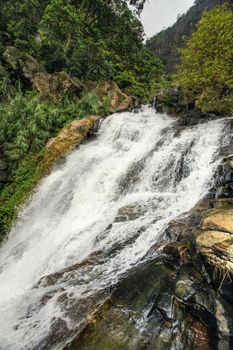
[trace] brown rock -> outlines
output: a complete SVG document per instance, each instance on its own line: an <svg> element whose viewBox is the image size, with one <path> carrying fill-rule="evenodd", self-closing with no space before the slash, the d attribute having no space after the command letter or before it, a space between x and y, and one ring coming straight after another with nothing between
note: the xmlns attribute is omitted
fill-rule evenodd
<svg viewBox="0 0 233 350"><path fill-rule="evenodd" d="M198 231L198 233L196 235L196 241L200 246L205 247L211 247L215 244L229 239L232 237L231 234L219 231L210 230L208 231Z"/></svg>
<svg viewBox="0 0 233 350"><path fill-rule="evenodd" d="M109 112L112 113L123 111L128 109L133 106L133 102L132 97L129 96L122 91L115 82L111 81L105 81L97 83L97 84L93 82L88 81L84 83L83 82L84 89L87 93L88 92L95 90L96 94L102 99L104 97L108 96L110 97L110 101Z"/></svg>
<svg viewBox="0 0 233 350"><path fill-rule="evenodd" d="M202 228L205 229L216 230L233 233L233 209L229 208L221 208L209 212L204 218L202 224Z"/></svg>
<svg viewBox="0 0 233 350"><path fill-rule="evenodd" d="M58 135L58 136L50 140L47 144L45 148L45 156L43 161L43 165L44 173L48 173L53 166L57 164L75 149L86 137L88 133L93 127L95 122L101 118L93 115L83 119L79 120L75 120L71 122L62 129Z"/></svg>
<svg viewBox="0 0 233 350"><path fill-rule="evenodd" d="M187 330L187 337L188 337L193 350L214 350L211 346L209 341L209 337L207 329L205 325L196 319L190 314L189 314L186 319L185 321Z"/></svg>
<svg viewBox="0 0 233 350"><path fill-rule="evenodd" d="M29 55L22 52L16 48L8 45L3 55L3 58L16 73L18 77L32 86L40 93L43 99L48 100L60 100L67 94L71 94L79 97L82 91L87 92L95 91L96 93L101 99L109 95L110 101L109 112L112 113L123 111L133 106L133 99L122 91L115 82L111 81L96 82L90 81L81 82L78 78L72 77L63 71L51 74L47 73L44 68L40 66L36 59Z"/></svg>
<svg viewBox="0 0 233 350"><path fill-rule="evenodd" d="M82 89L82 84L79 79L74 77L70 77L67 73L63 72L53 73L55 74L50 74L46 73L37 73L30 78L32 82L37 91L41 94L44 99L49 99L58 100L63 98L67 94L72 93L77 96L81 93Z"/></svg>
<svg viewBox="0 0 233 350"><path fill-rule="evenodd" d="M77 96L79 96L83 88L81 81L75 77L71 77L66 73L62 71L57 73L50 74L45 71L43 67L40 66L36 59L29 55L21 52L21 51L14 47L8 46L5 51L3 55L4 60L8 63L11 68L16 72L19 77L22 77L28 81L41 95L43 99L49 99L58 100L62 99L65 95L71 93Z"/></svg>
<svg viewBox="0 0 233 350"><path fill-rule="evenodd" d="M214 265L221 270L227 270L233 273L233 237L231 234L226 232L209 230L210 231L198 231L195 238L198 247L201 253L206 256L210 264Z"/></svg>
<svg viewBox="0 0 233 350"><path fill-rule="evenodd" d="M126 110L131 107L132 103L132 98L124 93L120 90L116 83L112 82L111 81L110 88L111 89L110 91L111 99L109 111L111 113L113 113Z"/></svg>

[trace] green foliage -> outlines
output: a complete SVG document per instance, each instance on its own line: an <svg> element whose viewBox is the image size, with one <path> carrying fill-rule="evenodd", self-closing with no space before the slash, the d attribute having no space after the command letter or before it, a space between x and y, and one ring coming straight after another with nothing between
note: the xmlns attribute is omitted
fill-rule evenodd
<svg viewBox="0 0 233 350"><path fill-rule="evenodd" d="M233 113L233 92L230 93L220 98L218 92L211 89L205 93L203 93L196 103L197 107L203 111L204 112L208 113L232 115Z"/></svg>
<svg viewBox="0 0 233 350"><path fill-rule="evenodd" d="M39 1L37 0L6 0L1 3L0 12L1 21L0 22L0 42L9 45L13 45L19 48L28 50L31 54L35 52L37 43L36 38L38 27L39 22L41 18L43 11L48 1L44 0Z"/></svg>
<svg viewBox="0 0 233 350"><path fill-rule="evenodd" d="M156 56L160 58L165 67L166 73L172 73L176 71L176 67L180 60L180 49L184 47L187 40L192 34L196 29L197 24L200 20L205 10L209 11L225 2L231 3L233 0L195 0L194 5L185 13L181 15L178 15L177 20L174 25L162 31L148 39L146 43L146 47L153 52Z"/></svg>
<svg viewBox="0 0 233 350"><path fill-rule="evenodd" d="M143 48L135 54L133 59L127 70L123 70L115 76L114 75L114 80L118 83L121 88L126 88L129 92L131 94L138 96L142 99L148 100L154 93L154 87L162 78L163 70L163 66L160 60L156 58L153 54L146 49Z"/></svg>
<svg viewBox="0 0 233 350"><path fill-rule="evenodd" d="M100 100L95 93L91 93L84 95L81 99L72 101L66 100L56 104L48 104L42 103L37 95L27 96L23 95L23 93L19 91L14 98L0 105L0 147L3 155L13 169L29 154L35 154L41 150L49 139L57 134L58 130L67 122L74 119L79 119L91 114L99 114L104 115L107 113L109 100L107 98Z"/></svg>
<svg viewBox="0 0 233 350"><path fill-rule="evenodd" d="M4 47L8 45L16 46L26 53L28 53L38 60L48 72L64 71L83 80L117 80L120 86L124 86L126 74L132 77L128 87L129 91L140 97L147 97L153 80L159 80L161 65L156 57L143 48L143 27L138 17L129 9L128 4L134 5L140 13L145 0L84 0L80 1L76 0L21 0L6 0L0 10L0 15L4 19L0 24L0 53L4 51Z"/></svg>
<svg viewBox="0 0 233 350"><path fill-rule="evenodd" d="M86 94L80 99L70 101L67 99L59 103L50 105L40 102L38 95L24 95L20 90L12 100L0 104L0 145L1 153L11 172L11 181L9 185L5 186L2 192L0 192L0 232L6 232L9 228L16 217L17 211L19 207L29 195L41 177L40 162L41 157L39 155L42 151L48 139L56 135L61 127L67 122L75 119L79 119L92 114L106 115L109 107L109 97L104 97L102 102L94 92Z"/></svg>
<svg viewBox="0 0 233 350"><path fill-rule="evenodd" d="M21 162L17 170L13 173L12 177L12 181L9 185L5 186L2 192L0 192L0 241L1 239L1 233L5 234L8 232L16 218L19 209L24 203L41 178L41 173L39 163L39 158L31 156L32 157L28 157Z"/></svg>
<svg viewBox="0 0 233 350"><path fill-rule="evenodd" d="M32 83L23 68L16 64L18 60L36 62L42 73L44 69L51 73L63 71L82 80L102 81L107 80L116 80L121 88L125 88L131 93L144 99L148 99L153 88L161 79L162 67L160 61L143 47L143 27L138 17L129 9L128 4L132 5L139 14L146 0L3 0L0 9L0 143L1 160L8 165L11 183L0 192L0 230L7 231L16 216L17 208L23 203L41 177L39 156L49 138L55 136L64 125L71 120L82 118L91 114L107 115L110 102L110 95L100 100L94 92L85 95L81 98L71 100L67 97L59 102L43 103L39 96L30 91ZM15 58L13 53L7 60L4 52L7 46L13 46L19 49L20 55ZM22 90L17 91L18 80Z"/></svg>
<svg viewBox="0 0 233 350"><path fill-rule="evenodd" d="M213 9L211 12L205 12L201 20L198 25L198 29L187 42L187 46L182 51L182 61L179 68L178 81L181 85L188 96L197 100L197 106L202 108L206 104L212 105L211 100L222 100L228 95L233 88L233 47L232 43L233 33L233 13L229 6L225 5Z"/></svg>
<svg viewBox="0 0 233 350"><path fill-rule="evenodd" d="M140 80L143 72L145 81L149 84L151 77L154 78L153 68L149 75L143 66L155 66L157 62L153 55L142 49L143 29L141 24L137 17L135 17L129 9L125 1L113 0L108 2L101 0L95 2L85 1L78 3L75 1L68 3L63 0L51 0L45 10L39 26L40 40L39 48L40 52L40 56L47 70L51 72L64 69L83 80L109 80L117 78L119 83L121 83L120 77L123 72L127 71L134 76L134 80L135 86L140 85ZM158 75L156 70L155 75Z"/></svg>
<svg viewBox="0 0 233 350"><path fill-rule="evenodd" d="M40 25L40 48L41 56L45 63L46 68L51 71L55 71L60 70L68 65L70 60L76 47L80 49L83 44L83 34L81 28L83 27L85 15L82 11L76 11L76 8L63 0L52 0L45 9Z"/></svg>
<svg viewBox="0 0 233 350"><path fill-rule="evenodd" d="M1 64L0 66L0 102L7 99L9 97L12 92L12 88L10 84L9 74L7 72Z"/></svg>
<svg viewBox="0 0 233 350"><path fill-rule="evenodd" d="M64 124L65 120L64 115L60 113L59 109L55 106L51 106L41 103L40 102L38 96L28 97L19 92L10 102L5 103L0 106L0 140L1 150L8 163L13 163L12 166L15 167L26 155L35 153L43 147L50 136L60 127Z"/></svg>

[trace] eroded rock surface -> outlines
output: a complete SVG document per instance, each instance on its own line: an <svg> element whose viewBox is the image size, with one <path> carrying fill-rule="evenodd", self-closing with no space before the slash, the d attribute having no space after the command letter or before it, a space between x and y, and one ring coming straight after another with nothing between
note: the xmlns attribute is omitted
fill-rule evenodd
<svg viewBox="0 0 233 350"><path fill-rule="evenodd" d="M45 148L45 153L43 161L43 168L46 173L50 171L54 165L58 164L78 146L87 136L95 126L95 124L99 121L101 117L93 115L86 118L79 120L74 120L66 125L60 132L56 138L50 139Z"/></svg>

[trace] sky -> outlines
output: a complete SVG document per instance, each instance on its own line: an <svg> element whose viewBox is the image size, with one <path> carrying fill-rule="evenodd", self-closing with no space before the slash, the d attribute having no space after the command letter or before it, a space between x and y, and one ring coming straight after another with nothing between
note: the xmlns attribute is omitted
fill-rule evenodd
<svg viewBox="0 0 233 350"><path fill-rule="evenodd" d="M187 11L193 4L195 0L148 0L141 15L141 19L144 25L145 32L147 37L150 37L165 28L173 24L176 20L178 15L183 13Z"/></svg>

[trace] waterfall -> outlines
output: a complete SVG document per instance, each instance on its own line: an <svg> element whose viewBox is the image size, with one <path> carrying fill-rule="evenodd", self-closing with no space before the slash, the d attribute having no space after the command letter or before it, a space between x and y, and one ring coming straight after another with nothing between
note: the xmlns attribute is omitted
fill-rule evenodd
<svg viewBox="0 0 233 350"><path fill-rule="evenodd" d="M6 350L31 349L63 349L63 343L55 347L46 345L48 335L53 333L54 326L58 320L69 333L85 320L87 312L77 315L71 314L72 304L78 305L86 299L90 299L97 295L96 304L101 300L101 292L112 286L133 267L143 260L152 246L161 239L164 231L170 221L187 212L208 192L214 172L218 164L217 157L224 131L224 120L208 121L204 124L183 128L176 128L176 120L165 115L157 114L151 107L144 107L139 113L128 112L112 115L102 122L97 138L83 145L69 156L64 165L58 168L42 181L28 204L22 211L19 219L7 240L0 249L0 349Z"/></svg>

